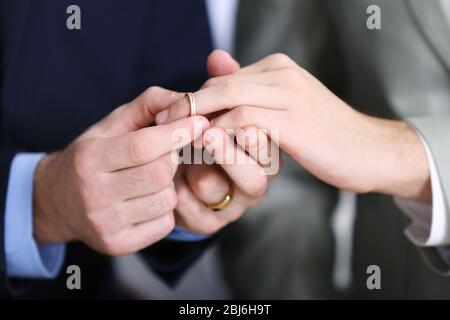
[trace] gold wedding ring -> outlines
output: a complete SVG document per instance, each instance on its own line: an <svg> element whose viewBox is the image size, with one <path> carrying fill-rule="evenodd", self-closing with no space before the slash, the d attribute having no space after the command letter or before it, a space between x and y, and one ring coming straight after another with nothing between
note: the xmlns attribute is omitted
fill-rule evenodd
<svg viewBox="0 0 450 320"><path fill-rule="evenodd" d="M232 194L227 194L225 198L219 203L214 205L210 205L207 207L211 209L214 211L220 211L228 207L231 202L233 198Z"/></svg>
<svg viewBox="0 0 450 320"><path fill-rule="evenodd" d="M197 108L195 98L193 93L191 92L186 93L186 94L188 97L190 105L190 115L191 117L196 115L197 111Z"/></svg>

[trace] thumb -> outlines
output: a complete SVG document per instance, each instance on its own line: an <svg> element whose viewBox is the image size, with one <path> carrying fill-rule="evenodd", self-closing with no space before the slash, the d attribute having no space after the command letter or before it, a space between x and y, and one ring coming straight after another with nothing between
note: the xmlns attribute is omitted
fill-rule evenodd
<svg viewBox="0 0 450 320"><path fill-rule="evenodd" d="M114 136L123 134L131 131L135 131L148 126L154 121L155 115L176 101L184 96L184 94L176 92L159 87L151 87L134 100L119 107L112 112L102 120L95 125L89 131L93 132L97 135L106 136Z"/></svg>
<svg viewBox="0 0 450 320"><path fill-rule="evenodd" d="M207 63L207 67L208 73L210 77L214 77L227 75L235 72L240 69L240 65L236 60L232 58L230 54L222 50L215 50L208 56Z"/></svg>

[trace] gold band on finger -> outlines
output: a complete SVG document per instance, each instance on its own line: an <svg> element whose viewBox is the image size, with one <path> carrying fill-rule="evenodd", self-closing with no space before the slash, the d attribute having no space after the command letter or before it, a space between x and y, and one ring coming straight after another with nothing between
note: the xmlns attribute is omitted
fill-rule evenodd
<svg viewBox="0 0 450 320"><path fill-rule="evenodd" d="M227 194L224 199L219 203L214 205L210 205L207 207L211 209L214 211L220 211L228 207L231 202L233 198L232 194Z"/></svg>
<svg viewBox="0 0 450 320"><path fill-rule="evenodd" d="M191 117L196 115L197 114L197 110L196 101L193 93L191 92L186 93L186 94L188 97L190 105L190 115Z"/></svg>

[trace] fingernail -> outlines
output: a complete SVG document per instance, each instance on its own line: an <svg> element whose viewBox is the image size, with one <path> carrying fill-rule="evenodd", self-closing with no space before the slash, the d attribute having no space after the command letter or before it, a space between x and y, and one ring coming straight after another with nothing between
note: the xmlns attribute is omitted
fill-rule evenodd
<svg viewBox="0 0 450 320"><path fill-rule="evenodd" d="M162 124L166 122L169 116L169 110L167 109L162 111L156 115L155 120L156 124Z"/></svg>

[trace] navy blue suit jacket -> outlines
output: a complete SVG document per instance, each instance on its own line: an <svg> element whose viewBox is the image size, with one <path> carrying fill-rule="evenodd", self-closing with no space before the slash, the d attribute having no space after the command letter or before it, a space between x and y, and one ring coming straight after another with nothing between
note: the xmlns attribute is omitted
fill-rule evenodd
<svg viewBox="0 0 450 320"><path fill-rule="evenodd" d="M157 85L180 91L196 90L207 77L205 65L207 55L211 49L211 40L203 1L167 0L69 0L0 0L0 112L0 297L80 297L87 298L104 296L115 291L111 287L111 260L80 243L72 243L68 245L65 265L75 264L80 266L83 272L81 291L67 291L65 268L57 280L26 281L6 278L4 246L4 207L10 163L17 152L49 152L63 148L88 127L102 118L118 106L133 99L150 86ZM180 275L203 251L208 241L185 243L163 241L140 252L152 268L170 283L174 282ZM66 27L67 7L76 3L81 9L81 30L70 30Z"/></svg>

